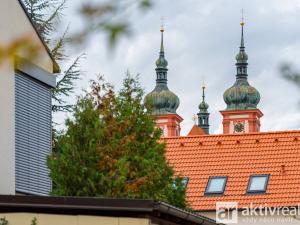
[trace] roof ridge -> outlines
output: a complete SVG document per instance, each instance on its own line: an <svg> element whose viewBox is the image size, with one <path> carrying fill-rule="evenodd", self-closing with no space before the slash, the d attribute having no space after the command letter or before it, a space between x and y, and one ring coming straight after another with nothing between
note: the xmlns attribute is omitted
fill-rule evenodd
<svg viewBox="0 0 300 225"><path fill-rule="evenodd" d="M253 136L253 135L257 136L262 135L279 134L283 134L298 133L300 134L300 130L291 130L287 131L272 131L258 132L254 132L239 134L219 134L195 135L184 136L170 137L163 137L160 139L174 139L195 138L199 137L203 138L208 137L219 137L234 136L238 136L242 137L247 136Z"/></svg>

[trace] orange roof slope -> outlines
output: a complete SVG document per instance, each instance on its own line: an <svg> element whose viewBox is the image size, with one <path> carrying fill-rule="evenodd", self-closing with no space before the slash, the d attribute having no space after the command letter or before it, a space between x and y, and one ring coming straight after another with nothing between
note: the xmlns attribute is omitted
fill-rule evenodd
<svg viewBox="0 0 300 225"><path fill-rule="evenodd" d="M199 127L196 125L195 124L189 132L187 136L200 135L206 135L206 134L203 129Z"/></svg>
<svg viewBox="0 0 300 225"><path fill-rule="evenodd" d="M225 135L212 135L169 138L162 139L167 143L167 158L178 174L189 177L189 181L187 191L188 200L194 210L215 210L215 205L216 201L234 201L239 202L239 207L249 207L250 203L254 203L254 205L267 205L271 207L282 206L296 206L300 201L300 131L290 131L286 132L277 132ZM269 182L267 188L267 193L252 195L246 193L249 177L256 174L270 174ZM209 176L229 176L226 185L224 195L220 196L205 196L204 193L208 180Z"/></svg>

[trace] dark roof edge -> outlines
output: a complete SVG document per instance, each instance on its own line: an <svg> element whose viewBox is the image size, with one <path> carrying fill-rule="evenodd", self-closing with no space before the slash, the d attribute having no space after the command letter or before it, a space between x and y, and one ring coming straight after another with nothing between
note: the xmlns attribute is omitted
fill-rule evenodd
<svg viewBox="0 0 300 225"><path fill-rule="evenodd" d="M0 212L30 212L49 213L66 214L97 215L132 216L137 215L141 215L141 214L156 218L164 218L164 215L175 218L195 224L201 224L212 225L217 223L213 220L203 216L180 209L168 204L151 200L127 199L114 199L102 198L80 197L55 197L33 196L24 196L0 195Z"/></svg>
<svg viewBox="0 0 300 225"><path fill-rule="evenodd" d="M164 213L168 212L167 213L183 219L187 219L189 221L202 224L216 224L216 221L212 219L201 215L186 211L163 202L158 202L157 205L160 212Z"/></svg>
<svg viewBox="0 0 300 225"><path fill-rule="evenodd" d="M23 0L18 0L18 1L20 4L27 17L32 25L35 31L45 48L47 52L53 63L53 73L60 73L61 71L59 66L55 59L54 59L50 50L45 41L40 34L37 29L34 23L30 17L24 4L22 1Z"/></svg>

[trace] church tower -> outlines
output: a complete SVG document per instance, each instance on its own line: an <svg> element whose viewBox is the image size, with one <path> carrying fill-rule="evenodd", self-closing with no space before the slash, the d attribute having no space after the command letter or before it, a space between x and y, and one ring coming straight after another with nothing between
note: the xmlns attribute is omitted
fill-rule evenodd
<svg viewBox="0 0 300 225"><path fill-rule="evenodd" d="M247 64L248 56L245 51L244 38L244 21L242 20L240 24L241 26L241 41L240 48L239 52L236 57L236 67L237 69L236 80L233 86L226 90L223 96L226 104L227 104L227 108L220 113L223 115L223 133L226 134L239 133L260 132L260 118L264 115L257 107L260 100L260 95L258 91L253 87L249 85L247 78L248 77L247 70L248 62Z"/></svg>
<svg viewBox="0 0 300 225"><path fill-rule="evenodd" d="M164 28L162 25L160 29L161 35L161 44L160 48L159 57L156 62L156 85L153 91L146 95L145 99L145 103L152 112L156 117L156 127L160 128L163 132L163 137L169 137L180 136L180 123L184 120L175 112L179 106L179 98L172 92L168 89L167 82L167 74L168 68L167 70L168 63L165 58L164 45Z"/></svg>
<svg viewBox="0 0 300 225"><path fill-rule="evenodd" d="M209 115L208 110L209 106L205 101L205 87L203 84L202 91L202 101L199 106L199 110L200 110L198 114L198 126L203 129L206 134L209 134Z"/></svg>

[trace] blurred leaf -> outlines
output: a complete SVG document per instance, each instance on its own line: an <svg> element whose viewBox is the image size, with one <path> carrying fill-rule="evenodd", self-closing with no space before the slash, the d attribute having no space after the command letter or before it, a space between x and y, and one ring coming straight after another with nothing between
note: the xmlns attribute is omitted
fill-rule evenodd
<svg viewBox="0 0 300 225"><path fill-rule="evenodd" d="M138 12L144 12L152 7L152 0L131 0L123 1L114 0L110 1L106 1L105 3L86 3L81 7L79 11L82 17L85 24L83 27L83 29L73 36L74 43L81 44L86 42L92 34L103 33L107 34L108 40L108 44L110 48L114 48L117 42L124 36L129 34L129 29L130 31L133 23L134 23L132 15L134 15Z"/></svg>
<svg viewBox="0 0 300 225"><path fill-rule="evenodd" d="M127 24L123 24L119 23L121 24L108 24L103 28L108 32L109 38L109 43L111 47L114 47L119 37L124 34L128 34L128 26Z"/></svg>
<svg viewBox="0 0 300 225"><path fill-rule="evenodd" d="M8 225L9 223L6 219L5 217L1 218L0 219L0 225Z"/></svg>
<svg viewBox="0 0 300 225"><path fill-rule="evenodd" d="M31 222L31 225L37 225L37 219L38 218L34 217Z"/></svg>
<svg viewBox="0 0 300 225"><path fill-rule="evenodd" d="M143 9L147 9L151 7L152 6L152 2L151 4L150 0L142 0L140 4L140 7Z"/></svg>
<svg viewBox="0 0 300 225"><path fill-rule="evenodd" d="M102 4L101 6L97 6L90 4L85 3L80 10L80 13L85 16L90 17L100 17L108 13L112 13L116 11L116 9L113 4Z"/></svg>
<svg viewBox="0 0 300 225"><path fill-rule="evenodd" d="M300 71L293 68L291 64L285 63L280 67L281 74L284 75L282 76L296 85L300 88Z"/></svg>

